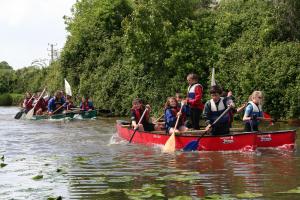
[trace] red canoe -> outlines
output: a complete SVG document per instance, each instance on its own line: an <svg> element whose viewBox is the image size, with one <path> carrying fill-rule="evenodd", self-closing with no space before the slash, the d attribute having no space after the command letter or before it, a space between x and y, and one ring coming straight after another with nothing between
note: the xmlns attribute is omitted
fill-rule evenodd
<svg viewBox="0 0 300 200"><path fill-rule="evenodd" d="M197 150L201 151L252 151L258 148L277 148L289 150L293 150L295 148L296 136L296 130L287 130L283 131L255 132L233 132L232 134L220 136L205 136L200 140L200 144ZM170 136L163 131L143 132L137 131L133 138L132 143L138 143L148 145L164 145ZM186 145L192 141L196 140L201 133L196 134L187 132L181 135L176 135L176 149L179 150L183 149ZM125 140L129 141L134 131L133 129L129 128L128 122L120 120L117 120L117 124L116 126L118 135Z"/></svg>
<svg viewBox="0 0 300 200"><path fill-rule="evenodd" d="M257 147L262 148L278 148L282 149L291 150L295 149L296 135L296 130L284 130L280 131L277 131L261 132L257 134L257 140L256 138Z"/></svg>
<svg viewBox="0 0 300 200"><path fill-rule="evenodd" d="M200 151L253 151L257 148L256 141L256 133L234 133L236 134L231 134L224 136L205 136L200 140L200 144L197 150ZM164 145L170 136L165 133L165 131L161 131L145 132L137 131L132 139L132 143L138 143L148 145ZM197 140L200 133L196 134L187 133L176 136L176 149L179 150L183 149L186 145L192 141ZM118 135L125 140L129 141L134 131L133 129L129 128L128 122L120 121L122 120L117 120L117 124L116 126Z"/></svg>

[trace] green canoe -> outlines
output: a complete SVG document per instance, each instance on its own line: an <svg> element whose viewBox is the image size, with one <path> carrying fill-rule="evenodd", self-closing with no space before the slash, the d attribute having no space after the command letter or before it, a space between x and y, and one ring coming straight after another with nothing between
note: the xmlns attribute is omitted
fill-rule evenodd
<svg viewBox="0 0 300 200"><path fill-rule="evenodd" d="M97 112L96 110L92 110L90 111L75 111L67 113L64 113L52 115L34 115L31 120L55 120L68 119L66 120L75 119L95 119L97 114ZM22 116L24 116L23 119L25 119L25 114Z"/></svg>

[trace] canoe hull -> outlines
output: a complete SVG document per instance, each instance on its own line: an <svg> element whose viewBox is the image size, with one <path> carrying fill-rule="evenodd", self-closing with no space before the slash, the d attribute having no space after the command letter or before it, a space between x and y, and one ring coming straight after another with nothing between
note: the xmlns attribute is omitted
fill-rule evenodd
<svg viewBox="0 0 300 200"><path fill-rule="evenodd" d="M75 119L73 118L80 119L95 119L97 115L97 111L95 110L91 110L93 111L88 111L72 112L59 114L51 115L35 115L30 119L33 120L54 120L71 119ZM24 117L21 118L26 119L25 116L27 114L23 114Z"/></svg>
<svg viewBox="0 0 300 200"><path fill-rule="evenodd" d="M296 135L296 130L282 130L284 131L265 132L258 133L257 136L256 142L258 147L263 148L279 148L284 149L291 150L295 149Z"/></svg>
<svg viewBox="0 0 300 200"><path fill-rule="evenodd" d="M201 139L197 150L200 151L253 151L257 148L256 141L256 133L238 134L233 135L213 136L205 136ZM148 145L164 145L170 136L164 133L143 132L137 131L132 139L132 143L136 143ZM187 135L176 135L176 149L178 150L182 149L189 143L198 139L198 136L191 135L185 134ZM125 140L129 141L134 131L128 127L124 126L118 121L116 126L118 135Z"/></svg>

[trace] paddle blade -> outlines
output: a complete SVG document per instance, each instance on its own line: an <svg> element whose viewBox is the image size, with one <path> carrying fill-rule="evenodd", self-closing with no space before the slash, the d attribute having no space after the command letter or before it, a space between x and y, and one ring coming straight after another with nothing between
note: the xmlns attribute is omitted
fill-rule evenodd
<svg viewBox="0 0 300 200"><path fill-rule="evenodd" d="M25 118L28 119L32 119L34 112L34 108L33 108L26 114Z"/></svg>
<svg viewBox="0 0 300 200"><path fill-rule="evenodd" d="M183 151L196 151L197 150L199 145L199 141L197 140L193 141L192 141L187 144L183 149Z"/></svg>
<svg viewBox="0 0 300 200"><path fill-rule="evenodd" d="M22 116L24 112L25 111L21 111L17 113L14 118L16 119L20 119Z"/></svg>
<svg viewBox="0 0 300 200"><path fill-rule="evenodd" d="M165 146L163 148L163 152L166 153L170 153L175 152L176 149L175 148L176 143L175 136L175 132L173 132L171 136L169 138L165 144Z"/></svg>

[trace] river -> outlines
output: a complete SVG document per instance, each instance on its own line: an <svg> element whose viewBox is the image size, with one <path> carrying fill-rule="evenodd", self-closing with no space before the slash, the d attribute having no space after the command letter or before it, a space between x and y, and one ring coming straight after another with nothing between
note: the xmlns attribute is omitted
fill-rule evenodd
<svg viewBox="0 0 300 200"><path fill-rule="evenodd" d="M147 147L139 145L130 145L116 137L115 122L116 118L99 118L95 120L49 121L37 121L15 120L14 116L19 110L15 107L0 107L0 154L1 158L0 179L0 199L53 199L61 197L65 199L191 199L284 199L288 200L295 199L300 199L300 151L266 150L260 150L252 153L232 152L196 152L169 154L163 154L159 147ZM276 123L273 129L294 128L281 123ZM300 142L297 138L298 147Z"/></svg>

